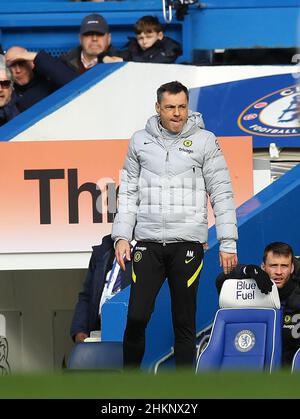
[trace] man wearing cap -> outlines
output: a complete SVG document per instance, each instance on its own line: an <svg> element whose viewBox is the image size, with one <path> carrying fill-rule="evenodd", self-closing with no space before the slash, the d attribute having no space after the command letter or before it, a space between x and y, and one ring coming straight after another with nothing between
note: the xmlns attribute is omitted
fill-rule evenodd
<svg viewBox="0 0 300 419"><path fill-rule="evenodd" d="M100 14L92 14L87 16L82 20L80 28L80 45L67 53L61 57L62 61L66 63L78 73L81 74L93 67L98 63L102 63L106 61L104 57L114 57L112 61L123 61L122 58L118 58L115 56L120 56L120 52L111 45L111 35L109 31L109 27L105 19Z"/></svg>
<svg viewBox="0 0 300 419"><path fill-rule="evenodd" d="M30 52L25 48L17 46L13 46L6 51L5 58L7 67L9 67L12 73L14 90L17 98L16 103L19 111L21 112L27 109L56 90L75 78L77 76L75 71L71 69L64 63L60 59L56 59L43 50L36 52Z"/></svg>

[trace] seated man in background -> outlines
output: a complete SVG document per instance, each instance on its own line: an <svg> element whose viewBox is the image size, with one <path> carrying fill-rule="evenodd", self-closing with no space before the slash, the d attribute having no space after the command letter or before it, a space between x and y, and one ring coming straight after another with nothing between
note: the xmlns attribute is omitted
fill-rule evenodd
<svg viewBox="0 0 300 419"><path fill-rule="evenodd" d="M130 284L131 278L131 263L127 263L125 272L123 271L116 272L116 274L120 273L120 283L117 285L117 278L112 278L114 272L111 272L113 266L119 269L119 265L114 263L115 253L112 240L110 235L103 237L101 245L93 246L93 251L90 260L87 275L82 290L79 294L72 321L70 332L72 339L77 343L82 342L89 336L91 331L99 331L101 328L101 319L99 315L100 310L104 302L113 295ZM112 279L116 280L114 284L110 283Z"/></svg>
<svg viewBox="0 0 300 419"><path fill-rule="evenodd" d="M26 48L15 46L7 50L5 57L7 66L9 67L12 73L14 90L16 95L16 105L19 111L21 112L27 109L56 90L75 78L76 78L76 73L59 60L54 58L43 50L37 52L29 52Z"/></svg>
<svg viewBox="0 0 300 419"><path fill-rule="evenodd" d="M105 62L104 57L118 56L119 52L111 45L111 36L108 24L102 16L98 14L92 14L87 16L82 20L80 28L80 45L61 56L62 61L69 66L79 74L81 74L93 67L97 64ZM122 59L116 57L114 61L122 61Z"/></svg>
<svg viewBox="0 0 300 419"><path fill-rule="evenodd" d="M13 93L13 88L12 75L9 69L4 66L0 66L0 126L4 125L7 122L13 118L18 115L19 112L15 104L15 99Z"/></svg>
<svg viewBox="0 0 300 419"><path fill-rule="evenodd" d="M280 242L274 242L265 247L263 257L263 261L261 267L254 265L238 265L228 274L220 273L216 280L216 286L219 294L226 279L237 279L252 278L257 281L257 285L261 292L266 294L270 292L275 282L283 311L282 340L282 366L291 366L294 354L300 346L300 291L299 278L294 276L294 263L300 264L294 256L293 250L288 244Z"/></svg>
<svg viewBox="0 0 300 419"><path fill-rule="evenodd" d="M157 17L153 16L143 16L134 25L135 38L130 38L128 43L125 47L126 51L126 55L123 54L124 60L128 61L160 63L172 63L183 53L180 44L176 41L168 37L164 36L163 28Z"/></svg>

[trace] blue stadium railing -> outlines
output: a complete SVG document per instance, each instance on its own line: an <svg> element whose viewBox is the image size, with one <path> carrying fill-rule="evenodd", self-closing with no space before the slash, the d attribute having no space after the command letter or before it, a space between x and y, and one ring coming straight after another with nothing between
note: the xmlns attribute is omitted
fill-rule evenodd
<svg viewBox="0 0 300 419"><path fill-rule="evenodd" d="M212 0L208 2L198 1L188 7L187 13L182 20L176 19L176 12L172 8L172 22L164 24L166 35L171 36L183 45L183 54L179 62L191 62L197 51L227 48L253 48L257 47L272 48L296 48L299 44L298 22L300 5L300 0L226 0ZM52 1L48 0L23 1L17 0L2 0L0 4L0 43L5 50L13 45L21 45L32 50L45 49L54 55L58 55L70 48L78 44L78 33L80 22L85 15L92 13L100 13L108 20L112 32L114 46L121 47L126 43L128 36L133 36L132 27L137 19L147 14L155 15L164 23L164 14L161 0L116 0L100 2L74 2L67 0ZM179 0L171 0L178 4Z"/></svg>
<svg viewBox="0 0 300 419"><path fill-rule="evenodd" d="M77 3L61 0L57 2L44 1L23 3L11 2L0 3L0 43L5 50L14 45L20 45L34 51L44 49L53 55L58 56L79 43L79 29L80 23L84 16L93 13L100 13L107 19L112 33L113 45L120 48L126 44L129 36L134 36L133 25L142 16L149 14L157 16L161 22L164 22L161 1L128 0L120 1L110 1L98 3L89 2ZM164 28L166 35L178 40L181 44L185 43L184 27L187 26L185 22L174 19L171 24L167 24ZM183 54L182 60L191 58ZM184 46L184 51L189 51L188 45Z"/></svg>

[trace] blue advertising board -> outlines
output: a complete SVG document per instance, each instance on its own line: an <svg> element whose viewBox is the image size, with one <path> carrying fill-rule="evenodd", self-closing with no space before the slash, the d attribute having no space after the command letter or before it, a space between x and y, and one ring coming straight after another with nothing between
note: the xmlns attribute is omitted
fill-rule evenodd
<svg viewBox="0 0 300 419"><path fill-rule="evenodd" d="M190 94L191 109L203 113L206 129L212 131L218 136L230 136L253 135L253 148L268 147L270 143L274 142L280 147L300 147L300 87L296 74L282 74L241 80L191 89Z"/></svg>

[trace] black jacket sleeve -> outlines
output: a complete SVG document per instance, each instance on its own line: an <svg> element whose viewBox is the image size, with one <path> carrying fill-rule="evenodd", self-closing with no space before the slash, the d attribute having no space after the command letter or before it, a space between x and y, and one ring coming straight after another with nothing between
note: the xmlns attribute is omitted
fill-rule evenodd
<svg viewBox="0 0 300 419"><path fill-rule="evenodd" d="M77 77L76 72L67 65L60 59L56 59L49 54L43 50L39 51L34 60L34 71L40 76L44 77L57 87L61 87Z"/></svg>
<svg viewBox="0 0 300 419"><path fill-rule="evenodd" d="M93 251L91 256L87 273L82 290L79 294L77 303L74 312L70 332L73 341L76 334L80 332L84 332L88 334L93 330L99 330L100 328L99 305L107 273L111 268L114 257L113 241L110 236L104 236L101 245L93 246Z"/></svg>
<svg viewBox="0 0 300 419"><path fill-rule="evenodd" d="M251 278L255 280L258 288L262 293L267 294L272 291L273 282L271 280L268 274L258 266L249 264L250 265L239 265L228 274L220 274L216 280L216 284L218 292L220 293L223 284L225 280L231 278L240 279Z"/></svg>
<svg viewBox="0 0 300 419"><path fill-rule="evenodd" d="M84 282L82 291L78 294L78 300L75 308L71 325L70 334L73 340L74 340L77 333L82 332L88 334L90 333L89 326L89 321L91 306L93 287L93 282L94 272L96 267L96 263L94 255L92 254L89 264L88 271Z"/></svg>
<svg viewBox="0 0 300 419"><path fill-rule="evenodd" d="M112 57L114 56L122 58L126 61L127 60L123 57L127 56L127 52L125 51L119 50L114 47L111 45L107 50L101 53L97 56L98 63L103 63L103 59L107 56Z"/></svg>
<svg viewBox="0 0 300 419"><path fill-rule="evenodd" d="M222 272L217 276L216 281L216 286L218 293L219 294L220 294L223 283L228 279L241 279L246 277L243 271L246 265L238 265L228 274L224 274L226 273Z"/></svg>

